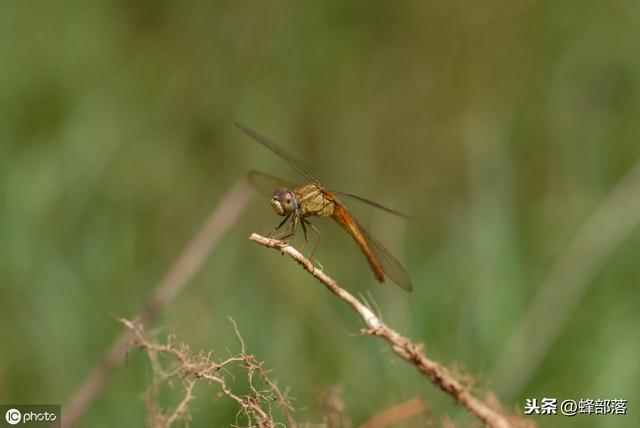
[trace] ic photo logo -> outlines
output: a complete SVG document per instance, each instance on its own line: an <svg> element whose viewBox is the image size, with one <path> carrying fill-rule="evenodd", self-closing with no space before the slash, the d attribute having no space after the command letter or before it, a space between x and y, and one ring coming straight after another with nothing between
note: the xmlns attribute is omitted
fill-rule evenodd
<svg viewBox="0 0 640 428"><path fill-rule="evenodd" d="M22 419L22 415L20 411L14 408L11 408L6 411L5 415L5 419L7 423L11 425L15 425L19 423Z"/></svg>
<svg viewBox="0 0 640 428"><path fill-rule="evenodd" d="M2 427L10 426L25 427L34 427L60 428L60 405L50 404L20 404L14 403L12 404L0 404L0 425ZM4 413L4 422L1 418Z"/></svg>

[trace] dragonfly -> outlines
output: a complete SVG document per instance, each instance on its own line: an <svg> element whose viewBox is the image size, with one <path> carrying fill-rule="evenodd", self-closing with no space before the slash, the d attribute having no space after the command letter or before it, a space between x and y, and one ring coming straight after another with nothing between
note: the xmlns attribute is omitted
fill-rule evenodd
<svg viewBox="0 0 640 428"><path fill-rule="evenodd" d="M321 236L320 231L309 221L309 217L331 217L353 238L368 261L375 277L380 282L384 282L386 277L403 289L410 292L412 288L410 278L400 262L375 237L365 230L338 197L342 197L364 203L392 214L409 219L412 217L368 199L348 193L325 188L318 179L314 171L305 163L267 138L236 122L236 127L249 137L283 159L309 182L298 186L276 176L253 170L248 173L248 180L258 192L268 197L275 212L284 218L274 231L281 229L285 224L289 223L288 232L278 237L286 241L294 238L298 224L303 229L305 245L308 241L308 226L317 236L312 255L316 248Z"/></svg>

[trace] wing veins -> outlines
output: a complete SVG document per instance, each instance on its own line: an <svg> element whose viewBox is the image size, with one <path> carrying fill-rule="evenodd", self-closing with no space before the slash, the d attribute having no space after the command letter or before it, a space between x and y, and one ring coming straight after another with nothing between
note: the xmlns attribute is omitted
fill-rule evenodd
<svg viewBox="0 0 640 428"><path fill-rule="evenodd" d="M314 183L319 183L318 179L315 176L311 168L302 161L279 146L267 138L248 128L236 122L235 126L243 132L243 133L264 146L275 154L287 161L295 170Z"/></svg>
<svg viewBox="0 0 640 428"><path fill-rule="evenodd" d="M412 292L412 285L408 274L402 265L385 246L381 243L361 225L349 211L344 207L345 212L356 225L359 231L364 238L373 256L379 263L385 275L394 283L406 291Z"/></svg>
<svg viewBox="0 0 640 428"><path fill-rule="evenodd" d="M360 226L360 228L369 246L381 265L386 276L390 279L397 285L406 291L411 292L412 290L412 285L409 277L406 271L400 262L391 254L389 250L372 235Z"/></svg>
<svg viewBox="0 0 640 428"><path fill-rule="evenodd" d="M262 195L270 198L278 188L283 187L292 190L296 187L294 184L286 180L279 177L252 169L247 174L248 180L254 189Z"/></svg>
<svg viewBox="0 0 640 428"><path fill-rule="evenodd" d="M394 215L410 220L417 220L416 218L404 213L390 208L376 202L360 196L340 191L330 190L329 192L336 194L340 196L345 196L352 199L357 201L371 206L382 210Z"/></svg>

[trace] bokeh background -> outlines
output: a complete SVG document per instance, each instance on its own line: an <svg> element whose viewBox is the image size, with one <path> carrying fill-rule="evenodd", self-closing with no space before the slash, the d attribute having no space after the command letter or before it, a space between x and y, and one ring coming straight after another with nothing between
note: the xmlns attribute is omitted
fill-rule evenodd
<svg viewBox="0 0 640 428"><path fill-rule="evenodd" d="M274 139L313 166L327 185L371 198L421 218L409 223L365 207L352 206L363 223L403 261L414 282L414 294L376 283L354 243L330 221L315 221L325 235L316 257L328 272L354 293L371 294L388 323L426 346L432 358L464 367L511 409L522 407L525 398L628 399L629 416L536 417L539 426L632 427L639 423L640 361L638 182L624 179L640 157L637 126L640 115L640 4L632 1L414 1L410 2L72 1L1 3L0 15L0 402L65 403L122 328L111 315L132 317L224 193L252 167L297 180L294 170L233 128L236 120ZM154 325L169 328L195 349L239 350L227 317L235 318L248 346L297 399L299 421L320 422L319 395L336 384L342 388L348 414L357 425L385 407L422 396L438 422L445 415L462 426L473 419L373 339L357 335L361 326L353 313L289 260L246 241L250 232L267 232L279 221L266 201L257 195L194 279ZM145 356L134 352L87 414L83 427L143 426L146 412L139 398L152 376ZM198 389L192 426L229 426L237 410L231 401L215 398L214 389ZM623 204L610 197L623 185Z"/></svg>

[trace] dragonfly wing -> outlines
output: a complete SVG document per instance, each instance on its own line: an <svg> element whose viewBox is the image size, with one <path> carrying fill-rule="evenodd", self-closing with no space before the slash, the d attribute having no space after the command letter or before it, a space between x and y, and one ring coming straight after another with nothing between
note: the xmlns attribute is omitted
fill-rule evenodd
<svg viewBox="0 0 640 428"><path fill-rule="evenodd" d="M295 185L281 178L254 170L250 170L247 177L251 185L262 195L270 198L276 190L282 187L292 190L295 188Z"/></svg>
<svg viewBox="0 0 640 428"><path fill-rule="evenodd" d="M360 228L368 245L374 255L378 260L384 271L385 275L401 288L409 292L412 292L412 285L409 277L406 271L402 265L391 253L388 249L369 233L361 227Z"/></svg>
<svg viewBox="0 0 640 428"><path fill-rule="evenodd" d="M385 275L400 287L407 291L411 291L412 287L411 282L407 273L398 260L375 238L364 229L351 214L345 206L336 201L334 212L332 216L340 226L344 228L355 240L367 258L376 278L382 283Z"/></svg>
<svg viewBox="0 0 640 428"><path fill-rule="evenodd" d="M235 122L236 127L237 127L248 136L264 146L285 160L295 169L305 177L315 183L319 183L312 169L302 161L297 158L267 138L250 129L243 126Z"/></svg>
<svg viewBox="0 0 640 428"><path fill-rule="evenodd" d="M389 208L378 203L360 196L339 191L331 190L330 192L340 196L343 196L348 198L374 207L383 210L387 212L409 220L417 220L416 218L402 212Z"/></svg>

